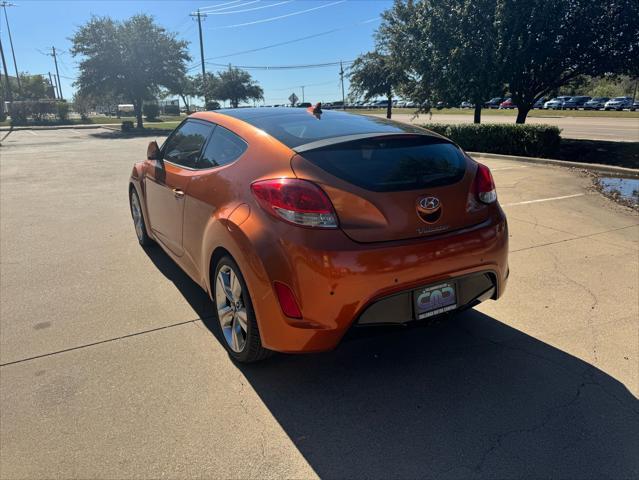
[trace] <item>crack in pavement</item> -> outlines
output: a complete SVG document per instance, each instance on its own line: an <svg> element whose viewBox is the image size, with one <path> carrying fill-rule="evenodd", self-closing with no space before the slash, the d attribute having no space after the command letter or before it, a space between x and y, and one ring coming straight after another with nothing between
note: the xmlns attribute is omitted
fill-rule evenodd
<svg viewBox="0 0 639 480"><path fill-rule="evenodd" d="M555 241L523 248L514 250L510 250L510 254L528 250L561 243L588 238L604 234L622 230L639 226L639 224L634 224L632 225L626 226L586 235L578 236L572 238ZM617 246L620 248L627 249L627 247ZM614 245L607 242L605 242L609 245ZM565 233L570 233L568 232L562 232Z"/></svg>
<svg viewBox="0 0 639 480"><path fill-rule="evenodd" d="M180 326L210 319L211 317L204 317L180 322L137 332L81 345L43 354L33 356L0 364L0 367L5 367L47 357L82 349L103 344L138 336Z"/></svg>

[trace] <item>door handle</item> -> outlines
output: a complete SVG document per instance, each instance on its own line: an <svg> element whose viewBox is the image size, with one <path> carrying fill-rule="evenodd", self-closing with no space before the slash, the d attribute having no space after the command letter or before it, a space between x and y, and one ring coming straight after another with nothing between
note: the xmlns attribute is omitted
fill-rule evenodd
<svg viewBox="0 0 639 480"><path fill-rule="evenodd" d="M183 191L179 189L173 188L172 190L175 197L176 198L180 198L184 197L185 194L184 191Z"/></svg>

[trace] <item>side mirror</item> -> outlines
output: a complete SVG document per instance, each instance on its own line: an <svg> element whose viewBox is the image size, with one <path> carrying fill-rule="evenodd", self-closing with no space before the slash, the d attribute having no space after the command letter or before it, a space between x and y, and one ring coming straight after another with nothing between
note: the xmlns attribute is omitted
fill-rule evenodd
<svg viewBox="0 0 639 480"><path fill-rule="evenodd" d="M153 142L150 142L147 148L147 159L150 160L159 160L160 158L160 149L156 141L151 141Z"/></svg>

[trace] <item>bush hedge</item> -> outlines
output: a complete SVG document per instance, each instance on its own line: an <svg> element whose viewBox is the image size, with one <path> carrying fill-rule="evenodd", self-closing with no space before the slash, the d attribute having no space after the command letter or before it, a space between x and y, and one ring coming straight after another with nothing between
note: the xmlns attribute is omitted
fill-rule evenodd
<svg viewBox="0 0 639 480"><path fill-rule="evenodd" d="M124 132L129 132L133 130L134 128L134 123L131 121L123 121L121 125L121 130Z"/></svg>
<svg viewBox="0 0 639 480"><path fill-rule="evenodd" d="M452 140L465 150L470 151L501 154L551 158L558 153L561 140L559 127L544 125L494 124L441 124L433 123L421 126L440 134Z"/></svg>
<svg viewBox="0 0 639 480"><path fill-rule="evenodd" d="M35 100L15 101L10 104L10 113L12 125L25 125L29 123L40 124L54 124L68 121L69 107L67 103L53 100L42 100Z"/></svg>

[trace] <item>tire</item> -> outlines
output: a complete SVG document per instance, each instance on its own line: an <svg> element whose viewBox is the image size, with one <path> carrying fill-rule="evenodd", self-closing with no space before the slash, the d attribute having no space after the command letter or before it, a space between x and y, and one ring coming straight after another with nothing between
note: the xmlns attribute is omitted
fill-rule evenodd
<svg viewBox="0 0 639 480"><path fill-rule="evenodd" d="M263 360L273 353L262 346L260 334L249 291L239 268L235 261L229 256L223 256L217 263L212 280L213 299L217 319L217 323L223 344L231 358L239 363L251 363Z"/></svg>
<svg viewBox="0 0 639 480"><path fill-rule="evenodd" d="M153 245L154 241L148 236L147 231L146 224L140 201L137 192L133 186L130 190L129 201L130 199L130 208L137 238L141 246L146 247Z"/></svg>

